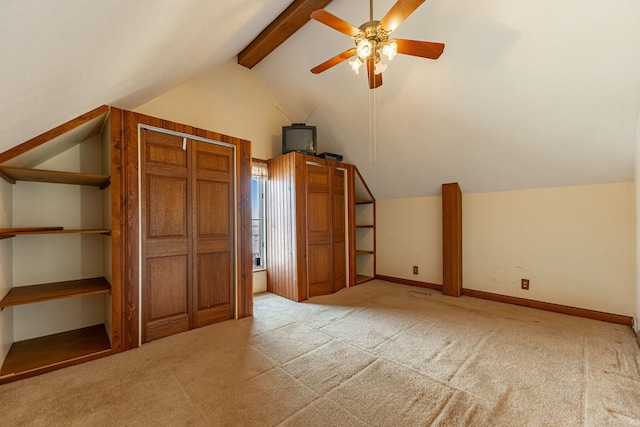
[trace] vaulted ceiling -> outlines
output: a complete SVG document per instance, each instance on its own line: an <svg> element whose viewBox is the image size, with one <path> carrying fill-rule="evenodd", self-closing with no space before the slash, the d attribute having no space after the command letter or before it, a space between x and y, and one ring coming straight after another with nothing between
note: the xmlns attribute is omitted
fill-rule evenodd
<svg viewBox="0 0 640 427"><path fill-rule="evenodd" d="M367 87L365 72L355 76L346 62L316 76L309 69L354 45L349 38L313 20L301 28L255 67L292 120L302 121L316 108L308 123L318 125L320 150L339 153L358 166L377 198L438 195L441 183L458 181L466 193L626 181L633 179L633 163L640 111L640 3L635 0L519 1L426 0L393 34L397 37L446 43L444 54L436 61L399 55L387 66L383 86L371 92ZM186 1L157 0L65 1L29 0L0 4L0 136L0 152L103 103L131 109L238 54L289 5L290 0ZM334 0L325 9L356 26L368 20L368 0ZM373 17L379 20L396 1L375 0Z"/></svg>

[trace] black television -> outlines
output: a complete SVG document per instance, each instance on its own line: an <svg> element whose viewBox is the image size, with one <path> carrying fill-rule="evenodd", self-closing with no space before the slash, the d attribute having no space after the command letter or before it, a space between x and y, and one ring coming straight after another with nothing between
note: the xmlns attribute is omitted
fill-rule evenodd
<svg viewBox="0 0 640 427"><path fill-rule="evenodd" d="M285 154L294 151L312 155L317 155L317 133L316 126L310 126L306 124L294 123L291 126L282 126L282 153Z"/></svg>

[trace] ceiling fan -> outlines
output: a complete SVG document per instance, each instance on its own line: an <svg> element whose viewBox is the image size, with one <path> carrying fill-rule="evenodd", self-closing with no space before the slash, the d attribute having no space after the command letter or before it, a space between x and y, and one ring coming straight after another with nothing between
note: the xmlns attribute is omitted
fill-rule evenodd
<svg viewBox="0 0 640 427"><path fill-rule="evenodd" d="M387 65L381 62L382 56L386 56L390 61L398 53L416 56L431 59L437 59L442 54L445 45L441 43L400 39L391 39L389 35L426 0L398 0L394 5L380 21L373 19L373 0L370 0L370 20L358 27L353 26L349 23L322 9L314 11L309 17L351 37L355 41L356 47L347 50L311 69L311 73L318 74L334 66L355 56L355 60L348 62L357 74L361 64L366 63L369 85L369 89L374 89L382 85L382 73Z"/></svg>

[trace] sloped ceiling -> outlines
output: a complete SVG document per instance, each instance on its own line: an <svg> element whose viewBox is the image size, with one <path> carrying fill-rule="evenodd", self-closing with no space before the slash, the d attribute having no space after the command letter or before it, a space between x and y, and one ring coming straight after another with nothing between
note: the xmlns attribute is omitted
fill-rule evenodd
<svg viewBox="0 0 640 427"><path fill-rule="evenodd" d="M383 86L373 92L367 89L365 72L355 76L346 62L316 76L309 69L353 45L349 38L316 22L309 23L256 67L294 120L302 120L317 106L311 121L318 125L321 150L340 153L357 165L377 198L407 197L439 194L441 183L458 181L465 193L627 181L633 180L633 157L640 106L640 3L636 1L518 1L428 0L393 33L395 37L446 43L444 54L436 61L400 55L390 62L383 76ZM325 9L357 26L368 20L368 1L334 1ZM380 20L395 0L375 0L374 18Z"/></svg>
<svg viewBox="0 0 640 427"><path fill-rule="evenodd" d="M358 167L377 198L406 197L439 194L441 183L459 181L464 193L626 181L633 179L633 161L640 110L640 4L637 0L525 1L428 0L393 33L397 37L446 43L442 57L435 61L400 55L389 64L382 88L369 92L364 72L356 77L345 62L319 75L310 74L309 69L353 45L348 37L312 21L255 67L293 121L302 121L317 107L308 123L318 125L320 150L339 153ZM132 109L200 73L233 57L288 6L290 0L176 1L166 0L64 0L53 3L46 0L23 0L0 4L0 152L103 104ZM357 26L368 20L368 0L334 0L326 9ZM380 19L395 0L375 0L373 17Z"/></svg>
<svg viewBox="0 0 640 427"><path fill-rule="evenodd" d="M244 0L222 1L200 0L108 0L23 0L0 2L0 152L25 141L103 104L132 109L154 98L187 80L233 57L288 6L291 0Z"/></svg>

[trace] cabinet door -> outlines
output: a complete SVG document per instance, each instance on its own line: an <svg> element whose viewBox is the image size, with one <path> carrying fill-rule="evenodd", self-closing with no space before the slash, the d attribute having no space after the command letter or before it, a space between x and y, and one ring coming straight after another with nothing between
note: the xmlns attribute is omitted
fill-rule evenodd
<svg viewBox="0 0 640 427"><path fill-rule="evenodd" d="M191 146L192 170L191 182L193 206L191 210L194 227L193 238L193 318L194 328L220 321L234 318L234 270L233 266L234 242L234 199L233 150L228 147L193 141Z"/></svg>
<svg viewBox="0 0 640 427"><path fill-rule="evenodd" d="M188 330L190 325L189 314L189 286L191 271L189 248L191 221L188 212L189 201L188 182L189 159L183 148L183 140L179 137L142 129L140 134L142 177L141 193L142 243L142 341L147 342L165 336Z"/></svg>
<svg viewBox="0 0 640 427"><path fill-rule="evenodd" d="M346 287L346 222L345 199L345 171L336 168L332 168L332 195L333 215L332 219L333 227L333 291L336 292Z"/></svg>
<svg viewBox="0 0 640 427"><path fill-rule="evenodd" d="M330 167L311 165L306 166L307 174L306 178L307 188L307 260L309 296L328 294L333 292L333 250L332 246L333 218L331 190L332 176Z"/></svg>

